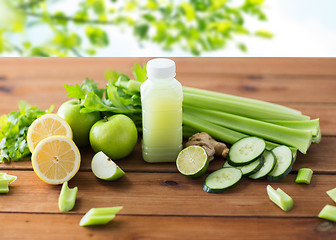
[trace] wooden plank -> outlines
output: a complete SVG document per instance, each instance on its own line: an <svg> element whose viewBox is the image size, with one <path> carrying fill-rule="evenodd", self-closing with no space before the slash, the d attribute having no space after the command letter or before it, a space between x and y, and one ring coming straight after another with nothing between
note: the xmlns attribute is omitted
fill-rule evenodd
<svg viewBox="0 0 336 240"><path fill-rule="evenodd" d="M267 76L259 78L252 78L243 75L241 76L199 75L180 75L178 79L184 86L188 86L215 91L267 101L280 103L297 102L303 103L307 102L322 103L335 103L336 99L335 95L336 89L336 78L322 78L317 77L308 79L306 78L297 78L289 76L285 77L281 77ZM3 97L17 96L21 99L33 100L40 96L44 98L50 94L54 95L55 97L62 98L66 95L64 84L79 84L87 77L92 77L91 75L83 76L73 76L73 72L69 72L67 76L61 76L57 74L46 77L38 75L36 76L23 76L19 78L11 77L0 82L0 96L3 95ZM94 77L92 78L99 83L102 88L108 82L101 77ZM63 72L61 67L59 71Z"/></svg>
<svg viewBox="0 0 336 240"><path fill-rule="evenodd" d="M321 144L313 144L306 155L299 153L296 161L292 169L295 171L303 167L309 167L316 173L336 173L336 148L334 147L336 144L336 137L323 137ZM178 172L174 163L162 163L152 164L144 162L142 159L141 145L139 140L132 154L124 159L115 162L125 171L140 172ZM90 163L94 153L89 147L80 149L82 158L81 171L90 171L91 167ZM30 161L21 161L17 162L13 162L10 164L0 164L0 171L11 169L32 169ZM224 160L217 158L209 165L209 171L212 171L221 167L222 167Z"/></svg>
<svg viewBox="0 0 336 240"><path fill-rule="evenodd" d="M176 62L182 64L185 72L195 72L200 71L208 73L244 74L250 74L259 76L260 74L265 75L271 74L272 75L304 75L333 76L336 74L336 70L335 66L336 62L335 58L284 58L199 58L182 58L180 63L177 58ZM196 70L197 65L200 65L200 70Z"/></svg>
<svg viewBox="0 0 336 240"><path fill-rule="evenodd" d="M317 76L336 76L336 60L333 58L171 58L177 63L177 71L181 73L196 73L237 74L248 74L252 76L257 75L294 75ZM61 76L66 72L73 72L73 74L85 76L97 73L101 74L107 69L114 68L127 73L131 72L131 67L137 62L142 64L147 62L151 58L0 58L1 74L5 76L10 73L14 73L18 76L42 74L46 77L56 73ZM38 71L35 71L37 65L39 67ZM62 68L62 72L58 71Z"/></svg>
<svg viewBox="0 0 336 240"><path fill-rule="evenodd" d="M97 240L110 239L205 239L233 239L242 240L249 239L253 240L286 239L326 240L335 238L336 230L336 225L316 218L295 218L291 219L273 218L246 218L232 217L228 218L222 217L179 217L127 216L119 215L111 222L104 226L80 227L78 224L82 215L54 214L24 214L20 213L16 214L0 213L0 219L1 223L0 228L1 232L0 235L1 239L47 239L51 240L68 239L79 239L83 240L88 239Z"/></svg>
<svg viewBox="0 0 336 240"><path fill-rule="evenodd" d="M222 194L211 194L203 191L202 186L205 176L198 179L190 179L178 173L127 173L126 176L115 182L108 182L99 180L90 172L79 172L69 183L69 187L78 186L79 190L75 207L71 213L84 213L93 207L124 206L123 214L157 215L220 216L247 216L315 217L326 204L334 204L325 192L335 187L336 175L314 175L310 185L298 184L294 182L296 175L289 175L283 181L271 183L265 180L253 180L245 178L241 180L238 185ZM61 186L49 185L39 180L33 171L6 171L8 173L19 177L10 187L10 193L1 195L1 212L59 213L58 204L58 199ZM289 212L284 212L270 201L266 193L266 187L269 183L275 188L280 187L294 199L294 208Z"/></svg>
<svg viewBox="0 0 336 240"><path fill-rule="evenodd" d="M186 75L179 78L183 86L187 86L230 94L266 101L280 103L284 104L293 102L298 103L335 103L336 99L335 95L336 89L336 77L323 79L317 77L315 78L298 78L290 76L281 77L271 76L260 76L260 78L252 78L248 76L210 76L212 75L204 76L201 75L195 76Z"/></svg>

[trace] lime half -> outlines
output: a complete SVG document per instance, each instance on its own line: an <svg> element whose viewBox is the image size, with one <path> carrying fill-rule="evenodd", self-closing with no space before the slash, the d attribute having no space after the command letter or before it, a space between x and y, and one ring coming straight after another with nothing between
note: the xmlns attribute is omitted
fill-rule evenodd
<svg viewBox="0 0 336 240"><path fill-rule="evenodd" d="M186 176L191 177L198 177L204 174L207 169L209 165L209 163L208 156L206 152L202 147L198 146L189 146L181 151L178 156L176 162L177 168L179 172Z"/></svg>

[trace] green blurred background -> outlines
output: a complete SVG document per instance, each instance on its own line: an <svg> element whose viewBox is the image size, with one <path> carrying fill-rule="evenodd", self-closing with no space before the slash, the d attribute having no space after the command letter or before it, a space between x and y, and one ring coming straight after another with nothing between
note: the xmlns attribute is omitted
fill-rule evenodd
<svg viewBox="0 0 336 240"><path fill-rule="evenodd" d="M300 57L313 56L336 56L336 16L333 11L336 7L336 1L332 0L180 0L44 0L0 0L0 56L7 56L296 56Z"/></svg>
<svg viewBox="0 0 336 240"><path fill-rule="evenodd" d="M245 27L245 19L249 16L261 21L267 21L263 8L264 0L229 1L225 0L197 0L183 1L161 0L93 0L60 1L50 0L0 0L0 54L12 54L22 56L86 56L101 55L99 50L109 47L115 34L131 33L138 43L140 47L147 43L151 43L163 50L168 52L178 48L188 55L198 56L205 52L210 52L222 49L230 42L234 42L237 48L244 52L248 50L244 42L236 41L234 36L245 35L256 37L271 38L273 34L264 29L251 30ZM126 44L123 48L128 48Z"/></svg>

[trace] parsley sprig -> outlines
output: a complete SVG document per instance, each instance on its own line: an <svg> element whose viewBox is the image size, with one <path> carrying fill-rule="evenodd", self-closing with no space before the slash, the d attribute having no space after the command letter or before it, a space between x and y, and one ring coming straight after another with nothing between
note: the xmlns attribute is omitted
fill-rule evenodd
<svg viewBox="0 0 336 240"><path fill-rule="evenodd" d="M29 126L31 125L33 121L44 114L52 112L54 106L52 106L47 110L44 111L35 106L30 105L22 100L19 104L19 110L0 116L0 162L4 162L17 161L21 159L30 155L30 153L26 139Z"/></svg>
<svg viewBox="0 0 336 240"><path fill-rule="evenodd" d="M100 112L102 116L108 116L119 113L129 116L134 122L140 131L142 122L141 111L140 84L146 80L146 66L140 66L139 64L135 64L132 69L133 71L133 79L122 73L112 70L105 71L105 79L108 81L105 88L99 88L98 83L91 79L87 78L80 84L70 85L65 84L65 87L68 97L78 99L82 107L81 109L81 113Z"/></svg>

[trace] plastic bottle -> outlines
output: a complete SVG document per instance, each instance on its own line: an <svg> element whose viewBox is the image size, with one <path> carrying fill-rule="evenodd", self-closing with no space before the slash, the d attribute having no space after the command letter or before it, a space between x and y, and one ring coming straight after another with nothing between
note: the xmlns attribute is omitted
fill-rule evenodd
<svg viewBox="0 0 336 240"><path fill-rule="evenodd" d="M148 78L141 86L142 115L143 129L143 138L142 145L143 159L147 162L153 163L158 162L172 162L176 161L177 155L182 149L182 103L183 97L182 86L175 78L175 62L169 59L159 58L150 60L147 64L147 76Z"/></svg>

